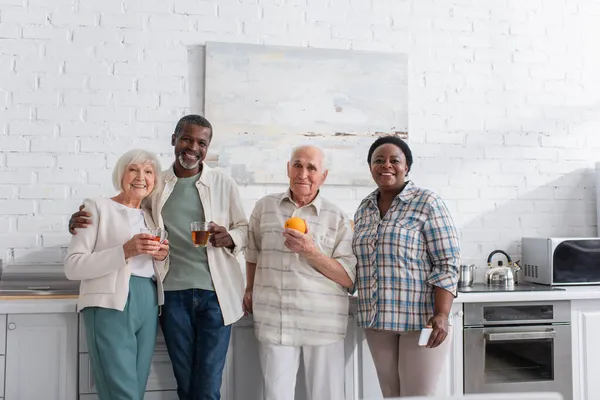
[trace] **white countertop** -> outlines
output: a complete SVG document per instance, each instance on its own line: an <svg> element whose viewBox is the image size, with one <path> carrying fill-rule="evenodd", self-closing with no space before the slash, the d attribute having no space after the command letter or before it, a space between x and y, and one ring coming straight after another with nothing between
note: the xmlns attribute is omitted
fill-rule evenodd
<svg viewBox="0 0 600 400"><path fill-rule="evenodd" d="M566 290L556 291L509 292L459 293L454 302L457 303L494 302L512 302L535 301L558 300L596 300L600 299L600 285L593 286L562 286ZM0 314L17 313L51 313L76 312L77 299L55 299L39 298L41 299L9 300L0 300ZM350 301L356 302L355 297Z"/></svg>
<svg viewBox="0 0 600 400"><path fill-rule="evenodd" d="M588 286L561 286L566 290L546 291L514 292L493 292L471 293L463 293L459 292L457 297L453 303L495 302L510 302L560 300L589 300L600 299L600 285Z"/></svg>

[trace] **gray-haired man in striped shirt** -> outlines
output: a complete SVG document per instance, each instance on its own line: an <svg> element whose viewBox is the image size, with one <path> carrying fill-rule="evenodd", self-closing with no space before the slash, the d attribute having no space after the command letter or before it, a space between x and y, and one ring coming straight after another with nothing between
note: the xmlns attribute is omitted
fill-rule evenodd
<svg viewBox="0 0 600 400"><path fill-rule="evenodd" d="M246 251L247 271L247 286L244 301L245 311L253 313L256 335L260 343L259 352L265 387L265 400L294 400L296 378L301 354L303 355L309 400L344 400L344 340L347 326L349 301L347 289L354 285L356 260L351 247L352 235L351 221L341 209L322 197L318 192L327 177L324 153L316 146L301 146L293 150L287 169L290 185L288 192L267 195L257 202L250 218L248 247ZM308 229L306 233L284 228L285 221L293 216L305 219Z"/></svg>

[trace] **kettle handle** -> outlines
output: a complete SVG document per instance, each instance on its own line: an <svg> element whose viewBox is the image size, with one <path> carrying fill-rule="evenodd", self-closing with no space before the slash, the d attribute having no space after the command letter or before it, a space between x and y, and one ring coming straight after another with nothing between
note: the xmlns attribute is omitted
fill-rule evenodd
<svg viewBox="0 0 600 400"><path fill-rule="evenodd" d="M491 252L487 260L488 266L491 266L492 258L494 255L499 253L504 255L507 259L508 264L512 263L512 259L511 258L505 251L501 250L495 250Z"/></svg>

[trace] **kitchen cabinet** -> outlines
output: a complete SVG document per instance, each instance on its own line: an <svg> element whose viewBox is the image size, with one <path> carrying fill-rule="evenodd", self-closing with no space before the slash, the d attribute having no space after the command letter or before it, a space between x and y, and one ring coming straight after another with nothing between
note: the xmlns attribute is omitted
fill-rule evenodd
<svg viewBox="0 0 600 400"><path fill-rule="evenodd" d="M83 323L77 313L45 314L0 314L0 400L15 400L37 398L48 400L98 400L91 368ZM258 343L255 337L252 319L246 316L233 326L231 341L224 372L221 392L223 400L262 400L262 374L258 357ZM376 399L382 397L374 366L362 328L357 327L355 319L355 305L352 306L345 341L345 378L346 400ZM162 334L159 328L156 347L145 396L145 400L177 400L176 383ZM449 395L462 393L462 304L455 304L451 314L454 332L451 350L440 381L438 394ZM592 305L580 310L582 319L590 330L588 342L592 340L595 324L600 324L600 299ZM303 400L307 398L302 364L298 374L296 389L296 400ZM600 373L600 364L589 358L586 363ZM600 393L591 380L588 384L588 393ZM594 394L586 398L593 399Z"/></svg>
<svg viewBox="0 0 600 400"><path fill-rule="evenodd" d="M168 354L166 352L156 352L154 354L146 388L147 391L167 391L176 389L176 384L172 370L172 366ZM97 393L91 365L91 361L88 353L81 353L79 356L79 394L93 394Z"/></svg>
<svg viewBox="0 0 600 400"><path fill-rule="evenodd" d="M6 341L4 396L6 400L24 400L33 399L56 400L77 400L77 316L74 312L62 314L9 314L6 320Z"/></svg>
<svg viewBox="0 0 600 400"><path fill-rule="evenodd" d="M0 398L3 398L4 394L4 386L5 366L5 356L0 356Z"/></svg>
<svg viewBox="0 0 600 400"><path fill-rule="evenodd" d="M437 393L439 395L454 396L463 394L463 303L453 304L450 315L453 333L450 351L448 357L445 361L445 367L440 380Z"/></svg>
<svg viewBox="0 0 600 400"><path fill-rule="evenodd" d="M572 329L573 378L574 399L589 400L595 400L600 399L600 381L598 377L600 373L600 341L598 341L598 335L600 331L600 300L581 300L577 301L572 301L572 319L571 323Z"/></svg>
<svg viewBox="0 0 600 400"><path fill-rule="evenodd" d="M5 378L4 380L5 372L5 355L6 333L6 321L7 317L6 314L0 314L0 399L4 398L4 392L5 392L4 388Z"/></svg>
<svg viewBox="0 0 600 400"><path fill-rule="evenodd" d="M258 342L255 337L254 330L251 318L245 318L234 324L224 375L222 393L223 400L261 400L263 395L262 374L260 367L258 353ZM345 380L346 400L376 399L382 397L374 365L362 328L357 327L355 317L351 314L348 324L347 335L345 341ZM438 394L448 395L462 394L462 314L462 304L454 304L451 315L454 333L448 358L440 362L445 362L444 371L440 380ZM295 400L303 400L307 399L303 367L301 363L297 379Z"/></svg>
<svg viewBox="0 0 600 400"><path fill-rule="evenodd" d="M0 314L0 355L5 355L6 345L6 327L7 315L5 314ZM1 393L0 396L1 398Z"/></svg>

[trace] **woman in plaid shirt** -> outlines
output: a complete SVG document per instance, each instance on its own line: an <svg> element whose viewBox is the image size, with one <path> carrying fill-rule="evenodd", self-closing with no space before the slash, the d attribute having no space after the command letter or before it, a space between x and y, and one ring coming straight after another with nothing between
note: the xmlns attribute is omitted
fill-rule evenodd
<svg viewBox="0 0 600 400"><path fill-rule="evenodd" d="M434 395L450 346L449 314L457 288L460 259L458 234L446 205L435 193L417 186L406 178L413 161L412 153L408 145L398 137L386 136L377 139L369 149L367 160L374 180L378 188L364 199L356 211L353 249L358 260L355 285L358 291L358 324L365 328L366 337L371 351L384 397ZM426 347L417 346L420 332L426 325L434 328Z"/></svg>

